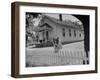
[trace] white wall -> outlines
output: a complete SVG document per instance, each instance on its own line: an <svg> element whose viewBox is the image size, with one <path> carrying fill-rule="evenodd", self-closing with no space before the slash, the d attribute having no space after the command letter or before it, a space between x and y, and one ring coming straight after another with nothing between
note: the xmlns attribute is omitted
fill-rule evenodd
<svg viewBox="0 0 100 80"><path fill-rule="evenodd" d="M59 76L47 77L31 78L28 78L24 79L26 78L19 79L15 79L10 77L11 60L10 61L11 57L11 2L14 1L16 0L14 0L1 0L0 5L0 80L100 80L100 54L98 54L99 59L98 60L99 73L95 74L88 74L72 75L68 75L60 76L58 77ZM49 3L64 4L70 4L83 5L87 5L91 6L95 5L98 6L98 4L99 6L100 4L100 0L17 0L15 1L27 1L34 2ZM98 27L98 34L100 34L100 27ZM98 43L99 44L100 44L100 36L99 38ZM100 16L98 16L99 20L98 22L100 22L100 17ZM100 6L98 7L100 10L100 8ZM100 26L100 23L99 24L98 26ZM99 11L99 15L100 13L100 11ZM99 45L98 46L100 47L100 45ZM100 50L99 51L100 53Z"/></svg>

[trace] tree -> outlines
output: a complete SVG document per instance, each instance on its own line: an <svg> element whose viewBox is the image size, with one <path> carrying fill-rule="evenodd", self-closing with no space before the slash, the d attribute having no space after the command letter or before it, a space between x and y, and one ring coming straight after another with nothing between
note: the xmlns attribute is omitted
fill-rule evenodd
<svg viewBox="0 0 100 80"><path fill-rule="evenodd" d="M82 21L84 30L84 48L86 52L86 57L88 58L89 57L88 53L90 49L89 42L90 38L89 40L89 34L90 36L89 31L89 25L90 27L89 19L89 15L73 15L76 17L81 21Z"/></svg>

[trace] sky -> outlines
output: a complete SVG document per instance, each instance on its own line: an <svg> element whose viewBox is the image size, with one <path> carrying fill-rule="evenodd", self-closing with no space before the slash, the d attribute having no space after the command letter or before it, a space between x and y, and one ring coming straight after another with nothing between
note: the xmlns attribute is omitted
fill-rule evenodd
<svg viewBox="0 0 100 80"><path fill-rule="evenodd" d="M79 21L77 18L71 15L67 14L62 14L62 19L65 20L78 21ZM58 19L59 19L59 14L44 14Z"/></svg>

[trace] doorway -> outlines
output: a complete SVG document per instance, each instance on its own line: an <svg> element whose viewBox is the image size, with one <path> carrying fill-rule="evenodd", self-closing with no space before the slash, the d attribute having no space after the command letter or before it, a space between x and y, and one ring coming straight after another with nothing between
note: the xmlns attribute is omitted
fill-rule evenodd
<svg viewBox="0 0 100 80"><path fill-rule="evenodd" d="M47 30L46 32L46 37L47 41L49 39L49 35Z"/></svg>

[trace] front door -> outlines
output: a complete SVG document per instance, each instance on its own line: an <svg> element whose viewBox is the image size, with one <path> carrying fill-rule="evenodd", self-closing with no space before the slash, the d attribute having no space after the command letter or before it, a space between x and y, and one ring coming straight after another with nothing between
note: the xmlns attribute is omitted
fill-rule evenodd
<svg viewBox="0 0 100 80"><path fill-rule="evenodd" d="M48 31L46 31L46 38L48 41L49 36Z"/></svg>

